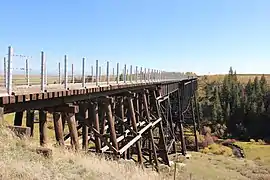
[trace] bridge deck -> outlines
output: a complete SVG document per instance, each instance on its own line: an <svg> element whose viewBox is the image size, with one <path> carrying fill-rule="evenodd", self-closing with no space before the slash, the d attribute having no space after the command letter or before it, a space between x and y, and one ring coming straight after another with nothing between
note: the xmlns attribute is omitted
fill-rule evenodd
<svg viewBox="0 0 270 180"><path fill-rule="evenodd" d="M123 92L127 90L134 89L138 89L138 90L146 88L150 86L153 86L165 84L170 84L177 83L183 81L189 81L193 79L189 78L183 78L175 80L151 81L133 82L127 82L125 83L122 81L117 84L116 82L109 82L109 85L105 82L101 82L97 87L95 83L86 83L84 88L82 87L82 83L68 84L68 89L66 90L63 85L57 84L51 84L46 87L46 92L42 92L39 85L29 86L31 87L23 86L19 86L13 87L13 95L8 95L5 88L0 89L1 94L0 99L0 106L6 106L11 105L19 107L18 103L23 105L28 102L36 101L35 105L31 105L36 107L38 102L41 103L40 100L46 100L48 99L57 101L56 105L63 102L63 100L59 101L58 98L65 97L64 101L69 102L88 99L92 96L93 98L97 93L98 95L96 96L114 94L119 92ZM50 101L52 105L56 103Z"/></svg>

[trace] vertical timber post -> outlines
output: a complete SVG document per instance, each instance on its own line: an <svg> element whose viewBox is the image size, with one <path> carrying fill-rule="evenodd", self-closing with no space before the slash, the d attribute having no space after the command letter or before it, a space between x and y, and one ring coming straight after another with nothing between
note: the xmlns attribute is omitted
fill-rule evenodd
<svg viewBox="0 0 270 180"><path fill-rule="evenodd" d="M173 148L173 152L176 153L177 153L176 142L175 135L175 131L173 125L172 113L172 109L171 104L170 97L168 98L169 112L169 122L172 132L174 139Z"/></svg>
<svg viewBox="0 0 270 180"><path fill-rule="evenodd" d="M29 127L30 127L31 131L31 132L30 136L33 137L34 123L34 110L27 110L26 119L26 126Z"/></svg>
<svg viewBox="0 0 270 180"><path fill-rule="evenodd" d="M199 149L198 143L197 130L196 123L196 119L194 111L194 98L193 100L194 96L192 96L191 99L191 107L192 113L193 127L194 134L195 140L195 149L198 153Z"/></svg>
<svg viewBox="0 0 270 180"><path fill-rule="evenodd" d="M198 116L195 116L194 103L196 107L195 101L196 103L195 97L196 99L195 94L194 81L191 81L191 89L190 87L191 95L191 108L192 112L190 113L192 113L193 127L194 134L195 138L195 149L198 153L199 149L198 141L197 132L197 127L196 118L198 118Z"/></svg>
<svg viewBox="0 0 270 180"><path fill-rule="evenodd" d="M196 117L197 121L197 128L200 134L201 127L200 129L200 118L199 105L197 101L197 97L196 90L195 88L194 92L195 90L194 95L194 101L195 107L197 118ZM197 79L196 82L197 84Z"/></svg>
<svg viewBox="0 0 270 180"><path fill-rule="evenodd" d="M69 129L71 140L72 148L74 149L75 147L75 151L79 150L79 146L78 135L76 124L75 113L69 113L65 114L67 115L67 121Z"/></svg>
<svg viewBox="0 0 270 180"><path fill-rule="evenodd" d="M186 146L184 136L183 128L183 124L182 124L184 120L183 110L184 90L185 86L184 88L184 83L179 83L178 94L178 102L179 108L178 106L179 112L178 110L179 118L179 124L178 122L180 131L181 148L182 155L186 156Z"/></svg>
<svg viewBox="0 0 270 180"><path fill-rule="evenodd" d="M62 126L63 131L64 131L67 120L67 113L63 112L61 112Z"/></svg>
<svg viewBox="0 0 270 180"><path fill-rule="evenodd" d="M0 107L0 126L2 126L4 121L4 107Z"/></svg>
<svg viewBox="0 0 270 180"><path fill-rule="evenodd" d="M120 117L123 121L125 116L124 109L124 97L120 97L119 104L119 111ZM123 158L126 159L127 159L127 152L129 152L129 149L123 153ZM125 126L123 124L121 128L122 132L126 131L125 130Z"/></svg>
<svg viewBox="0 0 270 180"><path fill-rule="evenodd" d="M107 115L107 119L109 124L110 131L110 135L113 147L117 150L118 150L118 146L116 134L115 127L114 119L112 115L111 102L110 103L111 99L106 99L106 101L104 105L105 110ZM113 152L116 153L118 152Z"/></svg>
<svg viewBox="0 0 270 180"><path fill-rule="evenodd" d="M130 116L133 129L136 133L138 132L136 123L136 119L134 109L133 102L131 97L129 97L127 98L128 102L128 108ZM142 154L140 141L138 140L136 143L137 150L138 156L138 163L141 164L142 164Z"/></svg>
<svg viewBox="0 0 270 180"><path fill-rule="evenodd" d="M39 113L39 124L40 140L40 145L42 146L46 146L48 142L47 124L47 112L43 111L45 110L40 110Z"/></svg>
<svg viewBox="0 0 270 180"><path fill-rule="evenodd" d="M150 139L152 147L154 157L155 167L157 171L159 171L158 168L158 162L156 150L154 140L152 129L150 127L149 131ZM146 117L147 121L150 122L150 115L148 107L147 97L145 91L143 94L143 104L145 109Z"/></svg>
<svg viewBox="0 0 270 180"><path fill-rule="evenodd" d="M98 131L96 132L100 133L99 120L98 108L97 103L93 102L91 102L90 105L90 109L92 117L94 128ZM94 133L95 135L95 144L96 152L99 153L100 153L101 149L101 143L100 139L96 133Z"/></svg>
<svg viewBox="0 0 270 180"><path fill-rule="evenodd" d="M168 152L167 149L165 139L163 127L162 121L161 120L158 124L159 129L160 143L161 147L161 151L164 151L160 154L162 154L162 158L166 164L166 165L170 165L169 162ZM161 113L159 107L159 105L157 101L157 96L155 90L153 90L152 92L153 100L156 102L152 102L156 105L155 106L158 117L159 118L161 118Z"/></svg>
<svg viewBox="0 0 270 180"><path fill-rule="evenodd" d="M64 146L63 128L62 120L61 117L61 113L57 112L54 112L53 115L53 119L54 125L55 135L57 143L61 146Z"/></svg>
<svg viewBox="0 0 270 180"><path fill-rule="evenodd" d="M15 113L14 122L14 126L22 126L23 112L24 111L19 111L21 112L17 112Z"/></svg>
<svg viewBox="0 0 270 180"><path fill-rule="evenodd" d="M88 114L90 114L86 111L88 111L85 105L85 104L79 106L79 112L80 116L83 118L82 126L83 124L82 129L82 149L86 151L88 150L89 143L88 142L89 138L88 133L89 135L89 127L86 125L90 124L88 122L88 117L89 119Z"/></svg>

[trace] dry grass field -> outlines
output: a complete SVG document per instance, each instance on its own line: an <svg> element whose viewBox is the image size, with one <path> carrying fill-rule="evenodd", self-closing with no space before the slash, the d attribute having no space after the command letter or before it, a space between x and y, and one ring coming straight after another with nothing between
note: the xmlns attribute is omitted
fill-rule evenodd
<svg viewBox="0 0 270 180"><path fill-rule="evenodd" d="M0 179L19 179L23 180L51 179L139 179L174 179L174 165L169 168L164 166L160 166L161 174L154 173L151 168L147 169L138 168L134 163L127 162L106 160L102 157L98 157L92 154L85 154L82 152L74 153L67 150L60 149L53 147L54 141L54 132L53 127L49 128L50 141L49 146L53 151L53 158L47 159L37 154L33 151L38 145L38 123L35 126L35 137L31 139L20 139L14 136L13 133L3 127L0 128ZM173 155L169 158L173 161L178 161L180 156L183 167L180 162L176 164L176 179L184 180L188 179L197 180L203 180L236 179L243 180L247 179L258 180L263 180L270 179L270 146L257 144L244 143L240 143L244 148L247 155L247 159L239 159L232 157L218 155L190 152L192 158L184 160L180 155L178 158ZM13 114L5 115L6 124L13 124ZM49 127L53 125L49 117Z"/></svg>

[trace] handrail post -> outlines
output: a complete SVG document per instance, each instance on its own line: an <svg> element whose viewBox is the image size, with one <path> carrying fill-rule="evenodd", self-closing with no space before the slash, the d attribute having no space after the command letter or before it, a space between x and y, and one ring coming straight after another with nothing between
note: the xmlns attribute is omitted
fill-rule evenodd
<svg viewBox="0 0 270 180"><path fill-rule="evenodd" d="M30 85L29 76L29 62L27 58L25 61L25 73L27 85L28 87Z"/></svg>
<svg viewBox="0 0 270 180"><path fill-rule="evenodd" d="M138 66L136 66L135 72L136 76L135 74L136 84L138 81Z"/></svg>
<svg viewBox="0 0 270 180"><path fill-rule="evenodd" d="M99 78L98 77L99 73L98 70L99 72L98 60L96 60L96 86L100 85L99 84Z"/></svg>
<svg viewBox="0 0 270 180"><path fill-rule="evenodd" d="M4 81L5 84L5 88L7 88L7 83L8 85L7 80L7 64L5 56L4 58L4 79L5 83Z"/></svg>
<svg viewBox="0 0 270 180"><path fill-rule="evenodd" d="M67 89L68 79L67 66L67 57L65 54L64 59L64 88Z"/></svg>
<svg viewBox="0 0 270 180"><path fill-rule="evenodd" d="M123 78L125 84L126 82L126 63L124 66L124 71Z"/></svg>
<svg viewBox="0 0 270 180"><path fill-rule="evenodd" d="M101 75L102 77L101 70L101 66L99 66L99 82L102 82Z"/></svg>
<svg viewBox="0 0 270 180"><path fill-rule="evenodd" d="M93 83L94 78L93 75L94 77L93 67L91 64L91 83Z"/></svg>
<svg viewBox="0 0 270 180"><path fill-rule="evenodd" d="M148 82L150 82L150 74L151 76L150 72L150 68L148 68Z"/></svg>
<svg viewBox="0 0 270 180"><path fill-rule="evenodd" d="M130 76L129 74L130 78L130 82L132 83L132 75L133 71L132 73L133 68L132 70L132 65L130 65Z"/></svg>
<svg viewBox="0 0 270 180"><path fill-rule="evenodd" d="M63 84L62 83L61 80L62 82L61 77L61 63L59 61L58 66L58 78L59 84Z"/></svg>
<svg viewBox="0 0 270 180"><path fill-rule="evenodd" d="M41 51L41 91L44 92L45 90L45 56L43 51Z"/></svg>
<svg viewBox="0 0 270 180"><path fill-rule="evenodd" d="M72 62L71 67L71 75L72 77L71 78L73 79L71 80L73 84L75 83L74 72L74 64Z"/></svg>
<svg viewBox="0 0 270 180"><path fill-rule="evenodd" d="M13 49L10 45L8 48L8 67L7 72L8 70L7 77L7 90L9 95L11 95L12 91L12 63Z"/></svg>
<svg viewBox="0 0 270 180"><path fill-rule="evenodd" d="M116 83L119 84L119 63L117 63L117 72Z"/></svg>
<svg viewBox="0 0 270 180"><path fill-rule="evenodd" d="M107 68L106 77L107 85L109 85L109 61L107 61Z"/></svg>
<svg viewBox="0 0 270 180"><path fill-rule="evenodd" d="M115 75L115 70L116 69L112 68L112 78L110 76L110 80L111 82L111 78L113 82L114 81Z"/></svg>
<svg viewBox="0 0 270 180"><path fill-rule="evenodd" d="M147 69L145 67L144 72L144 79L146 83L147 80Z"/></svg>
<svg viewBox="0 0 270 180"><path fill-rule="evenodd" d="M85 87L85 58L83 58L82 61L82 87L86 88Z"/></svg>
<svg viewBox="0 0 270 180"><path fill-rule="evenodd" d="M142 83L143 77L143 67L141 67L140 70L140 80Z"/></svg>

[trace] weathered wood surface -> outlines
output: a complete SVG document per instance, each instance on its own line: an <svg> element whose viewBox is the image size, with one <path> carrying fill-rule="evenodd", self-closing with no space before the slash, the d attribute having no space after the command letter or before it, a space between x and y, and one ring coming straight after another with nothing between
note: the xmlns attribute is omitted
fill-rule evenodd
<svg viewBox="0 0 270 180"><path fill-rule="evenodd" d="M68 84L68 89L64 89L64 85L56 84L51 84L46 86L46 92L41 92L39 85L27 86L17 86L13 87L13 95L8 95L5 87L0 87L0 105L31 101L38 100L48 99L60 97L79 95L83 95L92 93L108 91L123 89L137 87L156 85L167 84L171 84L176 83L182 81L189 81L193 79L178 79L180 80L162 81L153 81L147 82L149 81L135 82L119 82L118 84L115 82L110 82L108 86L108 83L102 82L98 85L100 86L96 86L95 83L86 83L84 88L82 87L82 83ZM174 86L177 88L177 85ZM167 88L170 89L172 88Z"/></svg>

